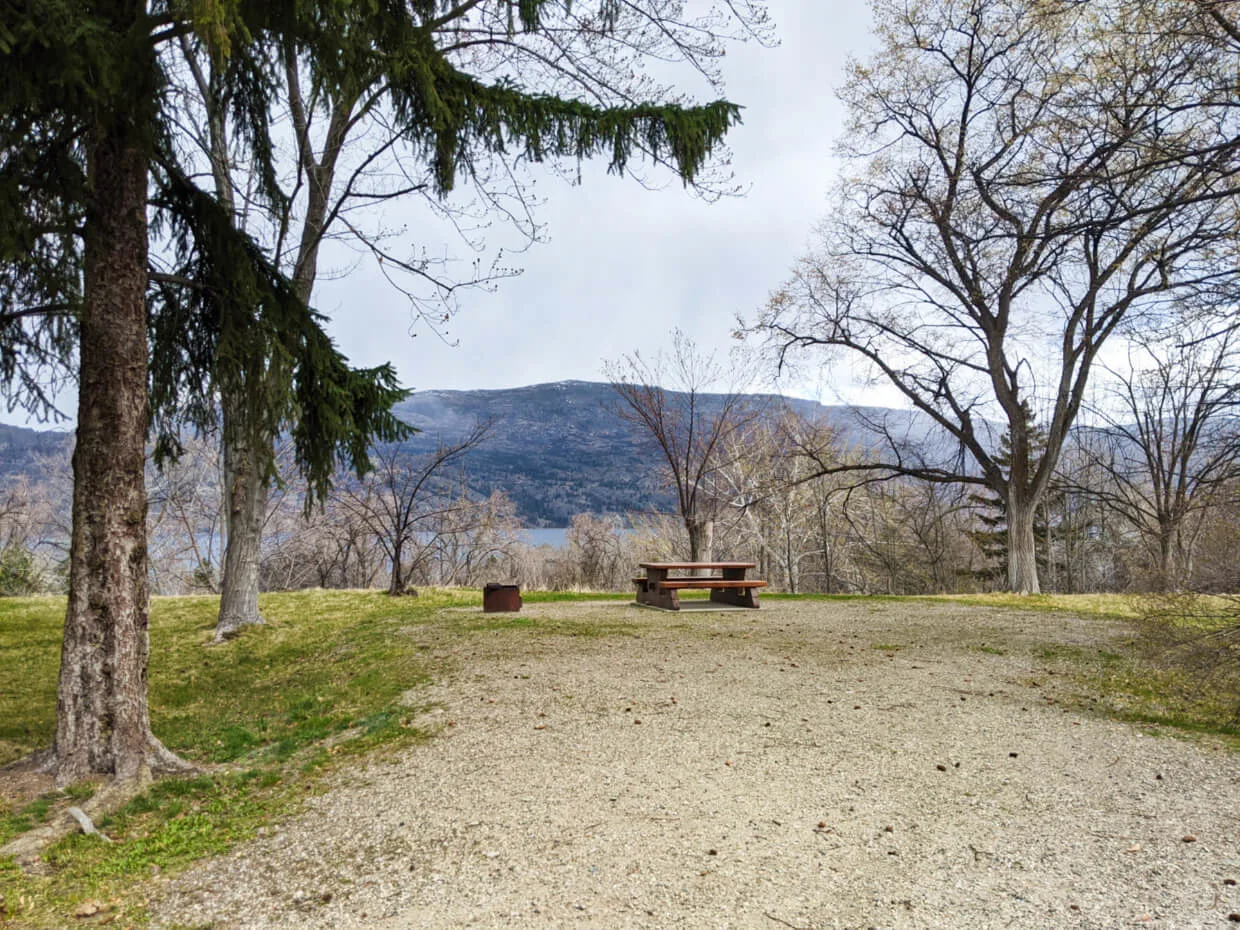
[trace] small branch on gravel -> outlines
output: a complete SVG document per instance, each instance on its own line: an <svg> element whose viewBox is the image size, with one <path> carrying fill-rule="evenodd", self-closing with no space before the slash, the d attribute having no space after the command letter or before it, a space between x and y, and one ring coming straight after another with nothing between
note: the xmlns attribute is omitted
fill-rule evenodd
<svg viewBox="0 0 1240 930"><path fill-rule="evenodd" d="M768 912L764 912L764 916L771 920L795 930L813 930L809 925L803 928L780 918Z"/></svg>

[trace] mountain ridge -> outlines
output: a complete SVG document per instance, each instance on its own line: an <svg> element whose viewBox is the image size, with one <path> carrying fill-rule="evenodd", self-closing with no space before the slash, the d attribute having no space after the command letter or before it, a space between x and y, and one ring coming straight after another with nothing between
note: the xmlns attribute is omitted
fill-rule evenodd
<svg viewBox="0 0 1240 930"><path fill-rule="evenodd" d="M530 526L565 526L576 513L668 511L674 509L674 500L659 478L660 455L647 436L615 413L618 397L608 382L558 381L505 389L423 390L394 408L399 417L423 431L406 445L415 450L427 450L439 441L450 442L461 438L479 420L493 419L495 428L489 440L470 454L468 469L472 485L483 494L501 488L513 499L523 520ZM814 401L766 393L746 394L749 404L781 407L831 426L845 446L862 446L872 439L861 420L885 418L912 442L923 442L932 430L926 418L911 412L879 407L829 406ZM723 394L703 394L706 407L720 403Z"/></svg>
<svg viewBox="0 0 1240 930"><path fill-rule="evenodd" d="M531 527L566 526L577 513L672 511L675 502L659 476L660 455L647 437L616 414L617 396L608 382L558 381L503 389L421 390L395 407L397 415L421 431L405 444L413 452L429 451L438 443L459 441L480 420L493 420L492 436L469 454L465 467L471 487L482 495L501 489L513 499L522 522ZM864 418L887 420L912 442L924 442L934 431L927 417L905 410L830 404L766 393L746 394L750 403L781 406L831 426L845 446L868 445ZM0 425L0 477L33 473L43 456L68 455L73 434ZM723 396L707 394L702 396L707 408Z"/></svg>

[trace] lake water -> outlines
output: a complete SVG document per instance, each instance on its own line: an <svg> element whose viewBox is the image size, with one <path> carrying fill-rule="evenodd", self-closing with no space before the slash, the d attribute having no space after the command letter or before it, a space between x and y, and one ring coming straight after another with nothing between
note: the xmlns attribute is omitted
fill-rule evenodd
<svg viewBox="0 0 1240 930"><path fill-rule="evenodd" d="M529 528L521 530L521 536L530 546L550 546L557 549L566 547L568 527L560 528Z"/></svg>

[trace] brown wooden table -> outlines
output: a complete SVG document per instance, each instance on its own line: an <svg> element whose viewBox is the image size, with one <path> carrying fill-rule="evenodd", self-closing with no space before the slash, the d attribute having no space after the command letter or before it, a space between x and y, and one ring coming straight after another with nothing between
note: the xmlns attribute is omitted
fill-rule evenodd
<svg viewBox="0 0 1240 930"><path fill-rule="evenodd" d="M645 570L645 576L632 578L637 588L636 597L637 603L669 610L680 610L678 594L680 590L710 590L710 601L718 603L750 608L758 608L757 588L766 587L767 581L746 578L747 573L757 563L728 561L693 562L659 562L639 563L639 567Z"/></svg>

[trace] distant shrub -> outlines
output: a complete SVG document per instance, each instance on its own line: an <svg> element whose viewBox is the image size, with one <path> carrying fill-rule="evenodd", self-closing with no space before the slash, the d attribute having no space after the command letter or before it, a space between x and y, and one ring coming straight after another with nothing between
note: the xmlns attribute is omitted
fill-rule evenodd
<svg viewBox="0 0 1240 930"><path fill-rule="evenodd" d="M33 554L23 546L11 545L0 551L0 596L22 596L41 593L45 588L42 572Z"/></svg>

